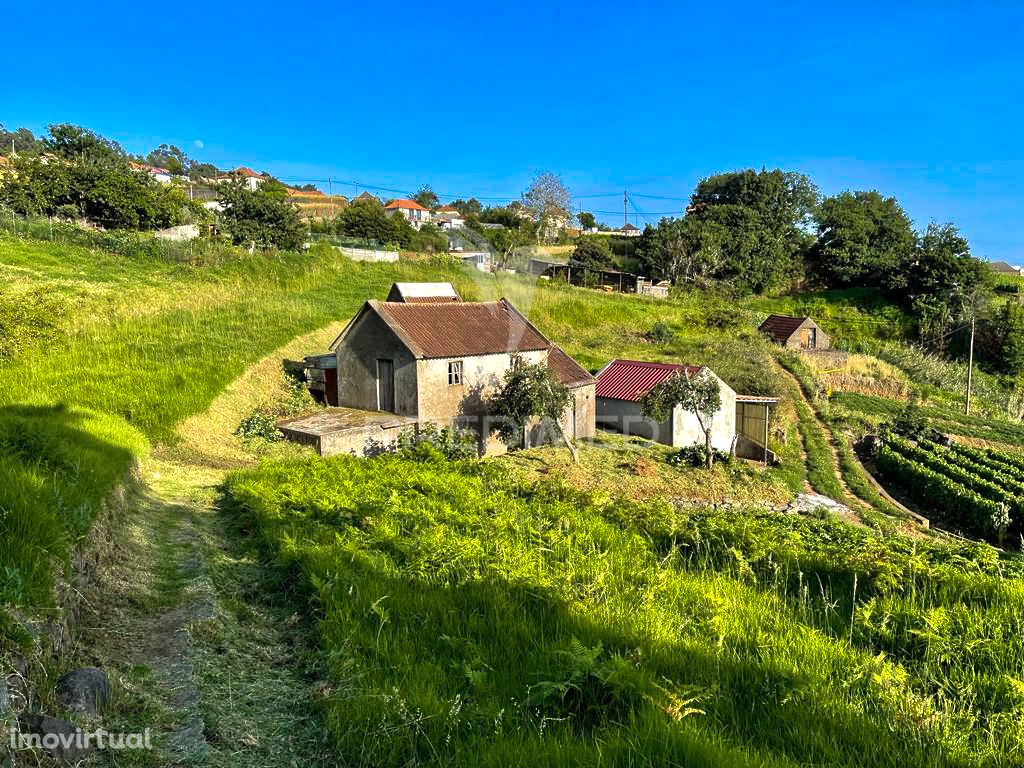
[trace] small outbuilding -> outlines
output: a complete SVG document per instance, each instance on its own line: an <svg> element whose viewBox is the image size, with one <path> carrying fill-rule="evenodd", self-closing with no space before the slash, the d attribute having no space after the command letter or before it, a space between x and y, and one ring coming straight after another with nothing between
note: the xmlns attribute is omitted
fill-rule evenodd
<svg viewBox="0 0 1024 768"><path fill-rule="evenodd" d="M771 314L759 327L759 331L765 334L774 342L789 348L798 349L827 350L830 346L830 339L811 317L799 317Z"/></svg>
<svg viewBox="0 0 1024 768"><path fill-rule="evenodd" d="M675 375L709 376L718 384L722 407L712 416L712 445L716 450L756 460L774 461L774 455L767 447L769 408L778 403L777 398L739 395L707 366L694 366L616 359L607 364L597 375L596 397L597 401L596 423L599 428L623 434L638 436L677 448L704 444L705 436L696 415L677 406L669 419L662 423L654 422L642 413L641 398L653 387Z"/></svg>
<svg viewBox="0 0 1024 768"><path fill-rule="evenodd" d="M461 297L451 282L399 282L393 284L386 299L387 302L415 303L430 303L461 302Z"/></svg>
<svg viewBox="0 0 1024 768"><path fill-rule="evenodd" d="M393 286L387 302L368 300L331 346L338 418L319 415L281 425L287 437L312 444L323 453L356 452L364 442L376 449L390 447L402 430L454 424L477 432L479 452L489 454L502 453L506 447L492 434L494 425L488 402L502 385L505 374L518 359L547 365L572 396L559 425L568 438L593 438L595 427L595 378L546 337L506 299L490 302L463 302L450 283L400 283ZM534 422L523 440L530 446L540 444L547 436L541 425ZM323 356L315 356L317 364L331 371Z"/></svg>

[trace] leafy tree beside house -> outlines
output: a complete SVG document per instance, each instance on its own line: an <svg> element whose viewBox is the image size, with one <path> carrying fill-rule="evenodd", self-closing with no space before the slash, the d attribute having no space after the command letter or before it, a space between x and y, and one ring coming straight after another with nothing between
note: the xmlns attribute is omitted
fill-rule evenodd
<svg viewBox="0 0 1024 768"><path fill-rule="evenodd" d="M529 424L535 418L540 418L545 426L556 431L570 451L574 462L579 460L576 448L561 428L561 419L572 399L572 394L555 376L546 363L530 363L519 357L513 357L512 363L504 377L502 388L493 396L489 404L489 414L495 422L494 430L510 449L526 446Z"/></svg>
<svg viewBox="0 0 1024 768"><path fill-rule="evenodd" d="M337 223L340 234L376 241L381 244L394 243L395 230L391 218L387 216L381 203L375 199L357 198L350 203L338 217Z"/></svg>
<svg viewBox="0 0 1024 768"><path fill-rule="evenodd" d="M596 229L597 225L596 219L593 213L587 212L581 212L577 215L577 219L582 229L587 230Z"/></svg>
<svg viewBox="0 0 1024 768"><path fill-rule="evenodd" d="M676 405L696 416L699 425L705 436L706 467L711 470L714 460L714 449L712 445L712 429L714 416L721 408L721 398L719 386L713 377L704 371L699 371L692 375L686 370L672 376L651 388L641 399L641 408L645 416L659 423L664 422L670 418Z"/></svg>
<svg viewBox="0 0 1024 768"><path fill-rule="evenodd" d="M283 186L276 182L268 181L253 191L240 182L220 184L219 191L224 209L221 215L222 222L235 244L246 246L253 245L259 248L275 248L283 250L300 250L305 239L305 228L300 218L297 206L288 201Z"/></svg>
<svg viewBox="0 0 1024 768"><path fill-rule="evenodd" d="M429 184L423 186L410 198L431 211L439 205L439 198Z"/></svg>

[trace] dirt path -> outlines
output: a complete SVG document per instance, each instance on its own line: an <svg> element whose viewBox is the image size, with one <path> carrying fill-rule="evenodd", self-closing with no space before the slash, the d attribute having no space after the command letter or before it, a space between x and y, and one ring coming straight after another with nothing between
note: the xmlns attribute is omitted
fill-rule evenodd
<svg viewBox="0 0 1024 768"><path fill-rule="evenodd" d="M776 362L777 368L790 380L795 391L809 410L818 427L822 432L828 445L832 469L836 479L846 498L836 500L852 508L849 517L850 521L859 524L863 524L856 514L856 510L871 507L856 495L849 487L842 473L840 461L836 446L836 438L832 431L819 416L813 404L804 392L797 377L783 366ZM807 452L803 445L803 456L806 466Z"/></svg>
<svg viewBox="0 0 1024 768"><path fill-rule="evenodd" d="M216 508L216 489L223 472L148 459L117 548L91 588L82 624L81 662L100 665L111 675L117 698L108 717L108 730L138 731L152 728L155 752L98 756L95 765L226 766L311 766L331 764L325 730L318 716L305 643L310 630L267 581L274 576L262 566L247 541Z"/></svg>

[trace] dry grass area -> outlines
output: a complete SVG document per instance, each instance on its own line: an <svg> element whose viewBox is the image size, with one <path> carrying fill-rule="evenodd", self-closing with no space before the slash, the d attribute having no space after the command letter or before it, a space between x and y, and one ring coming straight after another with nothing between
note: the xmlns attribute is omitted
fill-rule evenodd
<svg viewBox="0 0 1024 768"><path fill-rule="evenodd" d="M848 354L844 362L839 362L830 356L807 354L801 357L826 384L830 391L852 392L883 397L888 399L901 400L906 398L912 386L908 377L902 370L873 356L861 354Z"/></svg>
<svg viewBox="0 0 1024 768"><path fill-rule="evenodd" d="M578 441L580 462L574 465L567 449L547 447L514 452L493 460L504 463L522 473L527 479L558 478L580 489L640 500L662 497L674 500L704 504L737 503L782 506L792 499L793 494L773 471L764 471L757 463L735 460L727 466L716 465L710 472L702 468L678 467L669 464L667 459L674 449L642 439L600 433L592 441Z"/></svg>

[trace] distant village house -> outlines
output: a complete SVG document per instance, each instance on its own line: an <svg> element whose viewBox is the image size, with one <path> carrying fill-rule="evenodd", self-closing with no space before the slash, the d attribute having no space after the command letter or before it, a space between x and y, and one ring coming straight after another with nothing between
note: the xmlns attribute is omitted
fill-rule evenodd
<svg viewBox="0 0 1024 768"><path fill-rule="evenodd" d="M387 215L392 216L397 213L405 218L414 228L419 229L422 225L431 221L431 214L429 210L415 201L408 199L397 199L389 202L384 208Z"/></svg>

